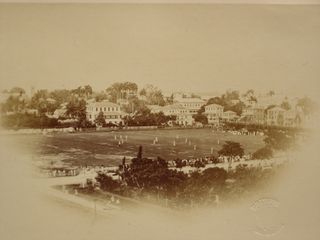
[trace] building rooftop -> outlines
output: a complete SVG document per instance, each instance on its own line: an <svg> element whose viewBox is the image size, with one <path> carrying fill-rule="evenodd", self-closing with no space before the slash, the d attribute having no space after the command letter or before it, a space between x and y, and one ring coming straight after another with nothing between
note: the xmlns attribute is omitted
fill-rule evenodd
<svg viewBox="0 0 320 240"><path fill-rule="evenodd" d="M232 113L236 114L236 112L229 110L224 112L225 113Z"/></svg>
<svg viewBox="0 0 320 240"><path fill-rule="evenodd" d="M276 107L273 107L267 110L270 111L280 111L285 112L286 110L278 106L274 106Z"/></svg>
<svg viewBox="0 0 320 240"><path fill-rule="evenodd" d="M176 100L177 102L184 103L205 103L205 101L199 98L180 98Z"/></svg>
<svg viewBox="0 0 320 240"><path fill-rule="evenodd" d="M224 107L218 104L209 104L211 105L207 105L206 108L209 107L213 107L222 108Z"/></svg>
<svg viewBox="0 0 320 240"><path fill-rule="evenodd" d="M111 101L104 100L100 102L87 102L88 105L95 107L121 107L118 104L110 102Z"/></svg>

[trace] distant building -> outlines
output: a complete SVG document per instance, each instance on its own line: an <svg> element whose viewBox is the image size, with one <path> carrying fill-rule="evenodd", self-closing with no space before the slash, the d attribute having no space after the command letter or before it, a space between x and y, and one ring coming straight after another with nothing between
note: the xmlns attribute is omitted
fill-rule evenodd
<svg viewBox="0 0 320 240"><path fill-rule="evenodd" d="M60 107L55 110L52 116L55 118L63 118L68 117L66 113L67 111L66 103L62 104L61 103Z"/></svg>
<svg viewBox="0 0 320 240"><path fill-rule="evenodd" d="M217 125L220 123L220 120L223 116L223 106L216 104L212 104L205 106L205 110L204 114L206 115L208 120L208 124L212 124Z"/></svg>
<svg viewBox="0 0 320 240"><path fill-rule="evenodd" d="M191 114L196 114L200 109L206 102L203 100L199 98L178 98L180 99L175 99L175 102L181 105L190 111Z"/></svg>
<svg viewBox="0 0 320 240"><path fill-rule="evenodd" d="M117 98L117 103L123 105L129 104L129 99L130 97L134 97L138 96L138 90L136 89L121 89L119 94Z"/></svg>
<svg viewBox="0 0 320 240"><path fill-rule="evenodd" d="M123 123L122 117L123 118L125 114L125 113L121 111L121 109L119 105L105 100L106 101L96 102L91 102L87 103L87 113L86 115L88 120L94 123L100 112L102 112L104 116L106 123L119 124L120 122Z"/></svg>
<svg viewBox="0 0 320 240"><path fill-rule="evenodd" d="M179 104L172 104L170 105L163 106L153 105L149 105L148 107L151 111L153 113L157 113L162 112L167 116L175 116L176 118L175 124L187 126L193 125L194 121L192 114L189 109L185 108L183 105Z"/></svg>
<svg viewBox="0 0 320 240"><path fill-rule="evenodd" d="M28 108L23 111L23 112L27 114L36 115L36 116L40 114L39 113L37 109L34 109Z"/></svg>
<svg viewBox="0 0 320 240"><path fill-rule="evenodd" d="M276 106L267 110L266 121L267 125L274 126L283 126L284 124L284 115L286 111L286 110L280 107Z"/></svg>
<svg viewBox="0 0 320 240"><path fill-rule="evenodd" d="M239 120L240 122L244 122L254 124L264 124L265 122L265 111L264 107L260 106L252 106L244 109Z"/></svg>
<svg viewBox="0 0 320 240"><path fill-rule="evenodd" d="M225 111L224 113L223 111L222 118L225 122L231 122L235 121L238 117L236 112L232 111Z"/></svg>
<svg viewBox="0 0 320 240"><path fill-rule="evenodd" d="M181 92L173 92L172 95L174 101L184 98L191 98L192 93L191 95L191 93Z"/></svg>
<svg viewBox="0 0 320 240"><path fill-rule="evenodd" d="M147 105L147 108L150 109L151 113L155 113L164 112L163 107L164 106L156 105Z"/></svg>
<svg viewBox="0 0 320 240"><path fill-rule="evenodd" d="M56 102L56 100L52 98L47 98L46 101L51 104L55 104Z"/></svg>
<svg viewBox="0 0 320 240"><path fill-rule="evenodd" d="M234 106L235 105L241 102L240 101L239 99L232 99L231 102Z"/></svg>
<svg viewBox="0 0 320 240"><path fill-rule="evenodd" d="M300 127L304 121L305 120L303 112L301 109L298 108L296 109L289 110L284 113L284 123L283 123L285 127Z"/></svg>

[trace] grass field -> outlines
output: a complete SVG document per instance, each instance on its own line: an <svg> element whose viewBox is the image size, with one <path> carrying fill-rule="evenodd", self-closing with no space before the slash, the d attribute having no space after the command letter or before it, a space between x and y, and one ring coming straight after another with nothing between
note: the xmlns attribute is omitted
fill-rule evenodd
<svg viewBox="0 0 320 240"><path fill-rule="evenodd" d="M263 146L263 137L257 136L234 135L230 133L213 132L211 129L189 129L187 130L149 130L131 131L78 133L70 134L59 134L43 136L41 141L37 140L37 151L42 159L51 162L61 161L69 163L73 165L103 165L107 166L118 165L124 156L130 158L136 156L139 146L143 145L143 155L146 157L155 157L159 156L167 160L171 160L177 158L188 158L208 156L211 154L211 146L215 155L221 148L224 142L229 140L232 141L240 142L246 153L251 153ZM127 135L127 139L121 147L117 146L121 135L124 140ZM158 144L153 144L154 137L158 137ZM196 150L193 149L196 144ZM173 144L174 140L176 145Z"/></svg>

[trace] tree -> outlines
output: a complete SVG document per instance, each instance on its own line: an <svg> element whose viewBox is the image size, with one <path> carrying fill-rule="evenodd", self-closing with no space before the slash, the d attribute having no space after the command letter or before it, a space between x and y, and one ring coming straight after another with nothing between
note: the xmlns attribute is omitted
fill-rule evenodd
<svg viewBox="0 0 320 240"><path fill-rule="evenodd" d="M19 94L20 96L25 93L25 90L23 88L19 87L13 87L10 91L11 94Z"/></svg>
<svg viewBox="0 0 320 240"><path fill-rule="evenodd" d="M166 100L166 104L168 105L173 104L174 100L174 97L172 93L170 96L170 98L169 96Z"/></svg>
<svg viewBox="0 0 320 240"><path fill-rule="evenodd" d="M78 121L78 125L82 127L84 127L86 124L86 101L82 99L80 100L77 98L72 98L68 103L66 107L67 109L66 114L72 117L72 118L76 118Z"/></svg>
<svg viewBox="0 0 320 240"><path fill-rule="evenodd" d="M224 94L223 94L221 98L228 102L232 100L238 100L239 98L239 92L237 91L228 91Z"/></svg>
<svg viewBox="0 0 320 240"><path fill-rule="evenodd" d="M1 104L1 112L20 112L25 108L26 104L25 100L20 98L19 96L14 96L12 95L5 101L6 102Z"/></svg>
<svg viewBox="0 0 320 240"><path fill-rule="evenodd" d="M233 111L237 113L239 115L241 115L244 108L245 108L245 104L243 102L239 101L238 102L234 104L233 100L239 100L239 92L237 91L227 91L226 93L221 95L221 97L216 97L209 99L206 105L205 106L212 104L216 104L220 105L224 107L224 111ZM204 112L204 108L200 110Z"/></svg>
<svg viewBox="0 0 320 240"><path fill-rule="evenodd" d="M99 102L105 100L106 100L108 99L108 95L104 92L98 92L100 93L95 93L94 97L95 99L95 101Z"/></svg>
<svg viewBox="0 0 320 240"><path fill-rule="evenodd" d="M128 104L127 104L122 107L125 112L129 113L133 113L139 111L144 108L146 108L145 102L142 100L141 100L136 96L131 96L126 100L128 100Z"/></svg>
<svg viewBox="0 0 320 240"><path fill-rule="evenodd" d="M273 151L271 147L270 146L266 146L264 147L259 149L255 152L253 153L252 158L255 159L268 159L272 158L273 154Z"/></svg>
<svg viewBox="0 0 320 240"><path fill-rule="evenodd" d="M49 93L49 97L55 99L57 103L57 105L61 105L61 104L69 101L71 97L71 92L69 90L65 89L56 89Z"/></svg>
<svg viewBox="0 0 320 240"><path fill-rule="evenodd" d="M244 150L240 144L241 143L230 141L226 141L221 150L218 151L219 156L220 155L227 156L231 156L233 157L238 156L242 157L244 154Z"/></svg>
<svg viewBox="0 0 320 240"><path fill-rule="evenodd" d="M315 102L308 97L304 97L304 98L299 99L297 105L299 107L300 107L305 115L310 115L315 112L316 109L317 111L318 106Z"/></svg>
<svg viewBox="0 0 320 240"><path fill-rule="evenodd" d="M271 97L275 95L275 92L272 90L271 90L266 94Z"/></svg>
<svg viewBox="0 0 320 240"><path fill-rule="evenodd" d="M277 150L286 150L293 146L294 142L295 135L294 132L285 131L281 130L273 129L269 129L267 133L267 136L264 140L264 141L269 148Z"/></svg>
<svg viewBox="0 0 320 240"><path fill-rule="evenodd" d="M231 105L226 106L224 110L226 111L230 111L229 110L238 113L236 114L240 116L241 115L244 108L245 108L245 104L243 102L239 102L235 104L230 106Z"/></svg>
<svg viewBox="0 0 320 240"><path fill-rule="evenodd" d="M134 93L137 92L138 87L137 84L130 82L125 82L121 83L115 83L106 89L106 91L109 96L109 101L116 103L117 101L117 99L128 99L129 95L126 93L130 92Z"/></svg>
<svg viewBox="0 0 320 240"><path fill-rule="evenodd" d="M291 108L291 107L288 101L283 101L280 106L282 108L286 110L290 110Z"/></svg>
<svg viewBox="0 0 320 240"><path fill-rule="evenodd" d="M225 182L227 178L227 172L223 169L214 167L216 168L210 168L206 169L201 173L197 172L193 172L186 182L184 186L180 191L182 192L179 194L180 200L186 202L190 204L194 203L201 204L213 202L215 198L215 195L220 193L222 188L225 186Z"/></svg>
<svg viewBox="0 0 320 240"><path fill-rule="evenodd" d="M253 89L249 89L246 93L243 94L243 97L247 99L247 101L251 101L252 103L252 101L257 102L257 97L256 99L254 91Z"/></svg>
<svg viewBox="0 0 320 240"><path fill-rule="evenodd" d="M137 159L142 159L142 147L140 144L139 149L137 155Z"/></svg>
<svg viewBox="0 0 320 240"><path fill-rule="evenodd" d="M84 88L84 92L87 98L91 95L92 95L93 91L92 87L89 85L85 85Z"/></svg>
<svg viewBox="0 0 320 240"><path fill-rule="evenodd" d="M117 181L113 180L112 177L111 177L107 175L102 173L98 173L97 177L96 178L97 182L101 183L100 184L100 188L103 190L113 192L117 189L120 188L121 184Z"/></svg>
<svg viewBox="0 0 320 240"><path fill-rule="evenodd" d="M96 119L95 118L95 123L100 126L102 126L106 125L105 117L104 116L103 112L99 112L99 113Z"/></svg>
<svg viewBox="0 0 320 240"><path fill-rule="evenodd" d="M254 90L252 89L248 89L250 90L246 90L248 91L244 94L243 95L244 97L253 96L254 96Z"/></svg>
<svg viewBox="0 0 320 240"><path fill-rule="evenodd" d="M62 93L57 90L53 91L55 92L50 93L49 91L45 89L41 89L36 92L32 97L30 103L30 107L31 107L38 110L39 114L43 114L42 115L47 113L52 114L59 106L63 101L64 100L62 96L56 95ZM58 98L58 100L54 99L56 98L51 98L51 96Z"/></svg>
<svg viewBox="0 0 320 240"><path fill-rule="evenodd" d="M158 105L163 106L165 105L165 101L161 90L154 86L150 84L148 84L140 91L140 95L145 96L147 104L154 105Z"/></svg>
<svg viewBox="0 0 320 240"><path fill-rule="evenodd" d="M144 89L140 90L140 93L139 91L140 96L145 96L146 98L147 94L147 93L146 89L142 88Z"/></svg>
<svg viewBox="0 0 320 240"><path fill-rule="evenodd" d="M136 158L133 158L129 167L123 174L126 182L128 186L141 189L146 192L156 194L163 194L168 197L169 196L175 196L178 190L185 181L187 177L184 173L175 171L168 168L167 162L163 159L158 157L158 158L154 160L142 157L142 146L140 146L139 151Z"/></svg>
<svg viewBox="0 0 320 240"><path fill-rule="evenodd" d="M202 174L203 176L203 182L204 182L209 186L215 185L220 186L224 184L227 178L227 173L224 169L216 167L212 168L209 168L204 170Z"/></svg>
<svg viewBox="0 0 320 240"><path fill-rule="evenodd" d="M208 122L207 116L197 113L199 114L193 115L194 120L197 122L199 122L205 125L209 123Z"/></svg>
<svg viewBox="0 0 320 240"><path fill-rule="evenodd" d="M93 92L91 85L90 87L90 85L86 85L84 86L79 86L78 88L74 89L71 90L71 94L72 94L79 97L88 99L90 95L91 96Z"/></svg>
<svg viewBox="0 0 320 240"><path fill-rule="evenodd" d="M58 126L58 124L57 119L49 118L47 116L43 115L37 116L34 114L18 113L17 113L9 115L5 115L1 117L2 125L3 127L8 128L42 128L49 127L49 128Z"/></svg>
<svg viewBox="0 0 320 240"><path fill-rule="evenodd" d="M155 113L151 113L151 110L145 106L141 106L141 108L137 111L136 111L134 116L127 116L125 119L125 124L129 125L130 126L160 126L165 124L170 120L174 120L174 118L170 116L166 116L163 112Z"/></svg>
<svg viewBox="0 0 320 240"><path fill-rule="evenodd" d="M227 104L225 100L226 99L223 99L219 97L216 97L209 99L206 105L215 104L221 105L222 106L226 106Z"/></svg>

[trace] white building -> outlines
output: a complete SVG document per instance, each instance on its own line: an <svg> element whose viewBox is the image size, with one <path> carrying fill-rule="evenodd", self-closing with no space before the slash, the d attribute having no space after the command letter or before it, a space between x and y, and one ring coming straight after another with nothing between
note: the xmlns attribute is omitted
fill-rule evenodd
<svg viewBox="0 0 320 240"><path fill-rule="evenodd" d="M87 105L87 119L93 123L98 116L100 112L102 112L104 116L106 123L119 124L120 122L123 123L122 117L123 118L125 114L125 113L121 111L121 109L119 105L105 100L104 101L98 102L88 102Z"/></svg>
<svg viewBox="0 0 320 240"><path fill-rule="evenodd" d="M199 98L178 98L180 99L176 99L175 102L181 105L190 111L191 114L196 114L200 109L206 102L203 100Z"/></svg>
<svg viewBox="0 0 320 240"><path fill-rule="evenodd" d="M223 112L222 119L227 122L231 122L236 120L238 117L236 112L230 110L228 111Z"/></svg>
<svg viewBox="0 0 320 240"><path fill-rule="evenodd" d="M303 124L304 120L304 115L302 111L303 110L297 109L292 109L285 112L284 113L284 120L283 125L286 127L299 127Z"/></svg>
<svg viewBox="0 0 320 240"><path fill-rule="evenodd" d="M223 106L216 104L212 104L205 106L205 110L204 114L206 115L208 120L208 124L215 124L215 125L219 124L220 120L223 116Z"/></svg>
<svg viewBox="0 0 320 240"><path fill-rule="evenodd" d="M280 107L276 106L267 110L266 121L266 122L268 125L283 126L284 124L284 114L286 111L286 110Z"/></svg>
<svg viewBox="0 0 320 240"><path fill-rule="evenodd" d="M67 111L67 106L66 108L67 104L65 103L62 104L58 107L60 108L57 108L54 112L52 116L55 118L61 118L59 117L65 118L63 117L68 117L66 113Z"/></svg>
<svg viewBox="0 0 320 240"><path fill-rule="evenodd" d="M255 106L251 106L244 109L243 110L241 117L239 120L239 121L247 123L258 124L264 124L265 122L265 109L263 106L257 105L253 105Z"/></svg>
<svg viewBox="0 0 320 240"><path fill-rule="evenodd" d="M193 125L194 122L193 115L189 110L180 104L174 104L170 105L163 106L153 105L149 105L148 107L151 111L153 113L157 113L162 112L167 116L175 116L176 118L176 124L187 126L189 125Z"/></svg>

